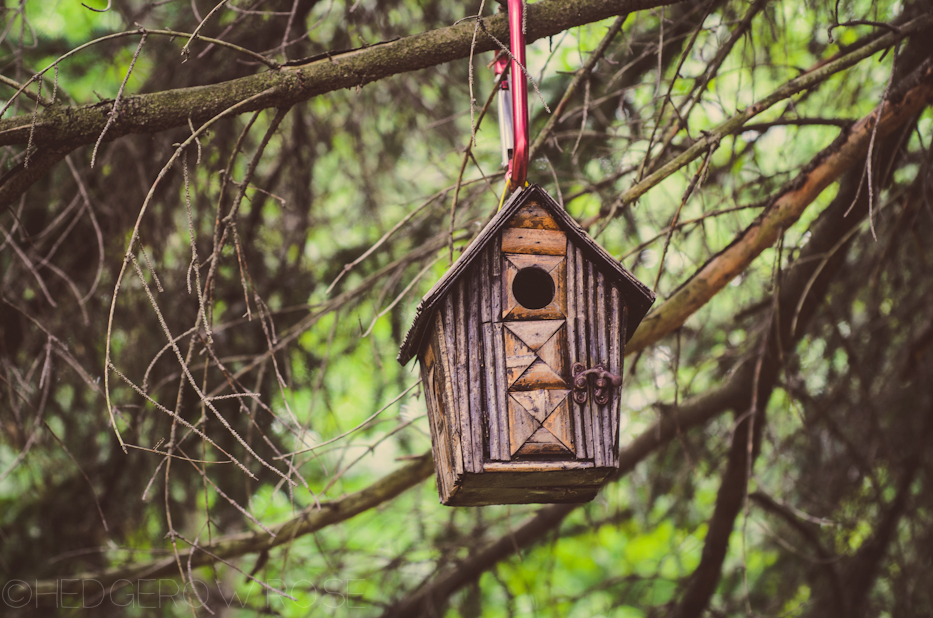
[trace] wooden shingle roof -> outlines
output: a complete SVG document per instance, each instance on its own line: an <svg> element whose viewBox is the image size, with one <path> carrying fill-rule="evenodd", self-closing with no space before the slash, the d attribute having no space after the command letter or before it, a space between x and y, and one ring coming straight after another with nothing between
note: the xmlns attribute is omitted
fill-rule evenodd
<svg viewBox="0 0 933 618"><path fill-rule="evenodd" d="M460 276L468 271L487 245L522 206L531 200L549 212L569 238L612 284L617 284L628 308L628 337L633 334L655 300L655 294L637 279L593 239L587 234L585 230L538 185L532 184L511 198L431 289L418 305L415 318L401 346L397 359L401 365L406 365L417 353L435 310L451 290Z"/></svg>

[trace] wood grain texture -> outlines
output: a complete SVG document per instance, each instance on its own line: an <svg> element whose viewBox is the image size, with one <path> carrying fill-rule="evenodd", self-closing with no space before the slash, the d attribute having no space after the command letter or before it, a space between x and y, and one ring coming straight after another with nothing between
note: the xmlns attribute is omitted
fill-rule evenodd
<svg viewBox="0 0 933 618"><path fill-rule="evenodd" d="M500 321L502 314L502 301L503 289L502 272L503 268L502 259L499 243L499 237L495 237L495 242L490 243L488 250L488 254L490 265L491 320L496 321Z"/></svg>
<svg viewBox="0 0 933 618"><path fill-rule="evenodd" d="M606 368L610 367L609 350L609 341L610 337L607 298L606 280L602 273L597 270L596 275L596 290L597 342L599 353L599 361ZM599 411L603 440L604 465L609 465L613 459L611 451L614 442L611 429L612 425L611 413L612 407L612 394L610 394L609 403L599 406ZM611 389L616 392L619 389Z"/></svg>
<svg viewBox="0 0 933 618"><path fill-rule="evenodd" d="M566 333L564 320L534 320L504 323L506 359L510 390L526 390L542 388L568 388L569 384L566 378L568 372L565 366Z"/></svg>
<svg viewBox="0 0 933 618"><path fill-rule="evenodd" d="M518 210L513 217L508 220L505 227L516 228L536 229L547 230L560 230L558 223L540 204L535 201L530 201Z"/></svg>
<svg viewBox="0 0 933 618"><path fill-rule="evenodd" d="M530 391L517 391L510 392L510 397L521 406L534 418L540 423L544 423L547 418L560 406L566 401L569 390L551 389L539 389Z"/></svg>
<svg viewBox="0 0 933 618"><path fill-rule="evenodd" d="M563 232L554 230L521 228L503 228L502 234L501 250L506 253L544 255L565 255L567 244L566 236Z"/></svg>
<svg viewBox="0 0 933 618"><path fill-rule="evenodd" d="M568 371L578 359L576 319L577 313L577 302L576 298L577 292L575 269L577 251L574 245L569 245L567 253L567 262L565 268L565 273L567 306L567 317L566 324L568 345L567 346ZM569 398L567 403L570 407L573 421L575 454L577 458L586 458L586 447L583 436L583 419L581 406ZM573 378L568 375L568 382Z"/></svg>
<svg viewBox="0 0 933 618"><path fill-rule="evenodd" d="M534 351L540 351L545 344L548 344L557 333L564 327L565 321L561 319L553 320L532 320L506 323L506 329L515 335L524 344Z"/></svg>
<svg viewBox="0 0 933 618"><path fill-rule="evenodd" d="M467 307L463 279L451 296L454 300L454 325L457 345L455 359L456 367L451 367L458 380L458 399L457 412L459 420L461 447L463 453L464 467L467 472L476 472L480 469L477 462L473 461L473 434L471 430L470 413L470 392L471 388L468 369L469 363L469 351L467 333L467 318L466 313Z"/></svg>
<svg viewBox="0 0 933 618"><path fill-rule="evenodd" d="M590 461L521 461L517 462L502 463L498 462L489 462L484 465L484 472L547 472L586 469L591 469L596 466Z"/></svg>
<svg viewBox="0 0 933 618"><path fill-rule="evenodd" d="M504 404L499 408L500 448L500 459L507 460L511 459L510 440L510 433L508 415L508 379L504 341L504 328L502 323L493 323L494 334L496 373L496 387L500 397L500 402Z"/></svg>
<svg viewBox="0 0 933 618"><path fill-rule="evenodd" d="M625 342L628 335L629 312L627 306L623 304L622 308L620 334L621 347L619 353L619 374L622 375L624 370L625 346ZM615 436L616 442L614 453L614 465L619 466L620 445L621 437L620 438L621 427ZM622 401L624 400L620 391L619 404L619 413L615 420L621 425Z"/></svg>
<svg viewBox="0 0 933 618"><path fill-rule="evenodd" d="M480 487L538 487L542 488L555 487L598 487L607 474L611 474L611 469L593 467L573 467L574 461L561 462L569 465L559 468L555 467L545 468L542 464L551 464L546 459L538 462L525 462L490 464L499 468L495 470L488 468L484 469L484 474L464 474L463 487L468 490ZM528 463L527 467L522 465Z"/></svg>
<svg viewBox="0 0 933 618"><path fill-rule="evenodd" d="M555 295L558 306L566 316L567 299L566 295L567 263L565 258L550 272L556 281L556 291Z"/></svg>
<svg viewBox="0 0 933 618"><path fill-rule="evenodd" d="M510 393L508 401L509 415L509 433L510 455L515 455L529 438L538 428L539 424L529 412Z"/></svg>
<svg viewBox="0 0 933 618"><path fill-rule="evenodd" d="M571 454L565 446L549 431L545 427L541 427L528 438L515 455L522 456L566 456Z"/></svg>
<svg viewBox="0 0 933 618"><path fill-rule="evenodd" d="M588 369L600 363L598 344L599 339L596 306L596 271L592 262L586 261L586 281L587 325ZM597 466L606 466L602 421L599 412L599 408L596 404L591 391L587 404L593 419L594 443L594 460Z"/></svg>
<svg viewBox="0 0 933 618"><path fill-rule="evenodd" d="M451 294L445 301L444 306L443 325L444 353L445 372L448 382L447 390L450 397L449 404L446 408L448 415L448 429L451 448L454 453L456 466L455 471L459 476L469 469L463 455L462 440L462 432L458 409L461 400L460 391L460 381L457 369L458 359L457 355L458 345L456 334L456 319L455 314L456 294Z"/></svg>
<svg viewBox="0 0 933 618"><path fill-rule="evenodd" d="M537 360L529 367L515 380L510 384L510 391L555 388L567 388L569 385L549 366L540 360Z"/></svg>
<svg viewBox="0 0 933 618"><path fill-rule="evenodd" d="M624 345L625 337L623 317L624 309L619 291L616 286L610 286L609 309L609 331L610 335L609 342L610 346L609 353L609 372L618 375L623 375L624 356L622 352ZM618 466L619 440L619 430L622 394L622 387L614 389L610 403L611 431L611 447L609 465Z"/></svg>
<svg viewBox="0 0 933 618"><path fill-rule="evenodd" d="M493 325L489 323L481 324L482 332L484 359L484 391L488 422L488 440L489 460L501 460L500 443L500 413L499 408L500 392L496 381L495 336L495 330Z"/></svg>
<svg viewBox="0 0 933 618"><path fill-rule="evenodd" d="M494 333L493 329L490 323L492 314L492 294L489 250L483 252L481 261L479 290L480 300L480 335L482 339L483 361L482 365L483 377L482 391L484 396L486 429L486 448L489 460L500 460L499 431L500 414L499 407L499 394L496 383Z"/></svg>
<svg viewBox="0 0 933 618"><path fill-rule="evenodd" d="M435 340L437 344L437 362L434 367L438 372L436 379L440 381L440 387L438 391L441 396L438 403L443 415L447 448L447 455L453 476L451 483L453 492L454 480L464 473L464 464L462 459L457 417L454 406L455 399L453 383L456 381L452 379L450 369L451 359L447 336L447 329L441 312L437 312L435 323Z"/></svg>
<svg viewBox="0 0 933 618"><path fill-rule="evenodd" d="M463 289L468 299L466 303L467 318L466 325L468 329L467 336L468 343L467 348L468 357L469 415L470 419L474 468L474 472L480 472L485 453L484 445L487 441L488 424L485 420L482 402L483 394L482 384L483 376L481 369L483 349L479 326L480 315L479 300L479 274L475 268L468 280L464 280L463 285L469 284L469 288Z"/></svg>
<svg viewBox="0 0 933 618"><path fill-rule="evenodd" d="M510 460L508 423L507 416L507 392L503 336L501 325L493 330L493 344L495 384L497 403L496 413L498 418L499 436L499 454L497 459L505 461ZM490 269L490 319L494 322L500 322L502 313L502 294L503 290L502 273L503 268L500 247L500 236L496 234L486 248Z"/></svg>
<svg viewBox="0 0 933 618"><path fill-rule="evenodd" d="M579 248L575 247L575 271L574 275L576 282L576 306L577 314L576 318L577 340L576 344L579 362L583 363L585 367L589 367L589 355L587 317L587 302L585 268L586 262ZM588 398L587 403L580 407L583 418L584 436L586 443L586 458L595 458L595 438L591 403Z"/></svg>
<svg viewBox="0 0 933 618"><path fill-rule="evenodd" d="M526 371L526 370L538 360L537 354L509 329L506 327L504 331L504 342L505 360L507 372L508 384L510 388Z"/></svg>
<svg viewBox="0 0 933 618"><path fill-rule="evenodd" d="M537 351L539 359L551 369L560 378L560 382L569 385L569 372L566 366L566 348L567 344L566 337L565 320L560 320L561 328L543 345Z"/></svg>
<svg viewBox="0 0 933 618"><path fill-rule="evenodd" d="M444 505L451 506L477 506L511 504L554 504L563 503L578 504L592 501L598 493L598 486L592 487L543 487L534 486L521 488L511 487L483 487L460 491Z"/></svg>
<svg viewBox="0 0 933 618"><path fill-rule="evenodd" d="M574 445L574 434L569 405L570 405L569 390L562 401L556 406L552 412L542 424L545 429L555 436L564 446L568 450L567 454L571 457L575 456Z"/></svg>
<svg viewBox="0 0 933 618"><path fill-rule="evenodd" d="M479 284L477 292L480 299L480 319L483 324L489 323L492 319L491 306L491 276L489 260L489 251L484 251L481 256L479 271Z"/></svg>
<svg viewBox="0 0 933 618"><path fill-rule="evenodd" d="M424 387L427 412L432 439L432 451L435 468L435 479L439 495L442 502L448 499L451 493L450 488L453 475L450 469L447 440L443 427L443 412L438 407L436 393L436 374L434 368L436 358L433 350L436 344L436 337L431 337L425 345L425 352L421 355L420 363L422 382Z"/></svg>

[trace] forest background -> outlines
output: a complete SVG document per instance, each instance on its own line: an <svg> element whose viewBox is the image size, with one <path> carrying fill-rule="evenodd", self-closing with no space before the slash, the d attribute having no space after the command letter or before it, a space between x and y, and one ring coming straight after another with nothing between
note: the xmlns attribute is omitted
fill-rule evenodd
<svg viewBox="0 0 933 618"><path fill-rule="evenodd" d="M438 504L425 408L415 369L394 362L417 302L495 211L504 187L490 63L508 31L498 4L403 0L6 0L2 15L0 156L0 615L555 616L913 616L933 613L933 354L933 217L930 143L933 136L933 4L886 0L539 0L526 8L533 150L529 175L660 297L627 349L619 472L589 505L447 508Z"/></svg>

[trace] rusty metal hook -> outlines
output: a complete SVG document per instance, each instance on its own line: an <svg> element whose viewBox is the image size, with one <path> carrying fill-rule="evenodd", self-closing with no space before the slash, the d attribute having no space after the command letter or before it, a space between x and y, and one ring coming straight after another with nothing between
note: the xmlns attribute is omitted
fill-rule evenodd
<svg viewBox="0 0 933 618"><path fill-rule="evenodd" d="M576 403L582 405L586 403L590 376L594 376L593 393L594 402L600 405L605 405L609 402L610 394L610 387L620 387L624 378L620 375L614 374L606 370L601 363L587 370L583 363L577 362L572 365L573 389L573 398Z"/></svg>

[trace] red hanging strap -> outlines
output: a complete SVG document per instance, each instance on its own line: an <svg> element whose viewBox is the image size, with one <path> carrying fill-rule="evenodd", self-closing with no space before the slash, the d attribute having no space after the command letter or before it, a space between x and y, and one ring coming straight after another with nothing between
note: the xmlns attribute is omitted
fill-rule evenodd
<svg viewBox="0 0 933 618"><path fill-rule="evenodd" d="M508 15L510 31L510 44L512 56L511 70L513 125L514 129L513 154L509 167L508 184L511 190L524 187L526 179L528 166L528 119L527 86L524 68L526 63L525 54L525 38L522 30L523 16L523 0L508 0Z"/></svg>

